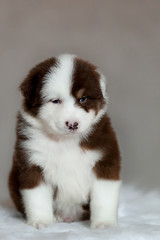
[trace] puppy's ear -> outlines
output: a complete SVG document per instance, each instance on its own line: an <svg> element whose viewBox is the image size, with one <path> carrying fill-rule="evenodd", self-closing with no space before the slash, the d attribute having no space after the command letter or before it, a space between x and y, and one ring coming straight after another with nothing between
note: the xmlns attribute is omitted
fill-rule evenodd
<svg viewBox="0 0 160 240"><path fill-rule="evenodd" d="M24 104L25 110L33 110L37 105L41 103L40 92L42 85L42 79L40 69L35 67L35 68L32 69L24 80L19 87L20 90L24 98Z"/></svg>
<svg viewBox="0 0 160 240"><path fill-rule="evenodd" d="M100 76L100 81L99 79L100 83L101 89L103 96L107 103L109 102L109 98L107 92L107 80L105 76L98 70L97 72L98 72Z"/></svg>
<svg viewBox="0 0 160 240"><path fill-rule="evenodd" d="M50 68L56 65L56 61L55 58L51 58L37 65L32 69L31 69L29 73L22 83L20 84L19 88L24 98L24 106L25 110L30 111L33 113L37 113L38 108L42 105L43 100L41 97L41 90L43 86L44 82L44 76L49 72Z"/></svg>

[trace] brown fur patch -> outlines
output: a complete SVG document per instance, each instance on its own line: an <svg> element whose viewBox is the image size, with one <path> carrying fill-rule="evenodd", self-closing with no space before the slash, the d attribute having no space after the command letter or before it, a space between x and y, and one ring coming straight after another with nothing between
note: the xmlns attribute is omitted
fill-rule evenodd
<svg viewBox="0 0 160 240"><path fill-rule="evenodd" d="M95 110L96 115L98 112L103 106L105 102L102 94L99 81L100 77L99 73L96 71L96 67L88 62L78 58L76 58L74 63L74 67L73 82L71 93L77 101L76 100L77 105L78 105L88 112L90 109ZM83 90L83 96L87 96L87 101L83 103L79 103L79 98L83 97L81 95L81 91ZM80 95L80 97L78 97L76 96Z"/></svg>
<svg viewBox="0 0 160 240"><path fill-rule="evenodd" d="M29 73L22 83L19 87L24 97L24 103L23 103L25 111L29 111L30 113L31 114L35 116L38 112L38 111L41 106L43 102L43 100L40 93L44 83L44 77L51 67L56 66L56 60L55 58L51 58L47 60L42 62L37 65L32 69L31 69Z"/></svg>
<svg viewBox="0 0 160 240"><path fill-rule="evenodd" d="M85 149L90 149L90 150L94 149L98 149L102 151L103 155L101 159L97 162L93 169L98 179L99 178L115 180L119 180L120 178L120 161L121 161L119 148L118 145L115 133L111 125L109 117L106 115L101 119L99 123L96 124L94 130L90 135L87 140L83 140L81 144L82 148Z"/></svg>
<svg viewBox="0 0 160 240"><path fill-rule="evenodd" d="M85 89L81 89L76 93L76 97L79 99L83 97L84 95L84 93Z"/></svg>
<svg viewBox="0 0 160 240"><path fill-rule="evenodd" d="M24 210L20 193L21 188L22 189L28 188L33 188L39 185L43 180L42 170L37 166L33 165L29 165L27 152L23 149L21 144L26 141L27 141L27 137L23 134L23 131L21 131L27 123L25 121L20 114L18 114L17 119L17 140L15 145L15 149L12 168L9 176L9 180L8 184L9 186L10 194L17 209L24 214Z"/></svg>

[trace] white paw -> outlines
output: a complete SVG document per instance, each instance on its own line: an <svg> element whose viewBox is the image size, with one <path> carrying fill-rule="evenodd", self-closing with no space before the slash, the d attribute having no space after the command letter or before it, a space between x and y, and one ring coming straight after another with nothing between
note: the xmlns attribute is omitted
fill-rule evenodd
<svg viewBox="0 0 160 240"><path fill-rule="evenodd" d="M62 216L60 215L56 215L56 221L59 222L63 222L64 221Z"/></svg>
<svg viewBox="0 0 160 240"><path fill-rule="evenodd" d="M98 222L91 222L91 228L94 229L102 229L110 227L114 227L117 226L117 222L116 221L114 222L106 222L108 221L104 222L100 222L96 221Z"/></svg>
<svg viewBox="0 0 160 240"><path fill-rule="evenodd" d="M66 217L65 219L64 217L64 222L70 223L74 221L74 219L70 217Z"/></svg>
<svg viewBox="0 0 160 240"><path fill-rule="evenodd" d="M62 215L58 215L57 213L56 217L56 221L59 222L65 222L70 223L74 221L74 219L70 217L63 217Z"/></svg>
<svg viewBox="0 0 160 240"><path fill-rule="evenodd" d="M37 229L41 229L46 227L50 225L57 220L53 219L49 219L47 220L29 220L27 221L28 225L29 225Z"/></svg>

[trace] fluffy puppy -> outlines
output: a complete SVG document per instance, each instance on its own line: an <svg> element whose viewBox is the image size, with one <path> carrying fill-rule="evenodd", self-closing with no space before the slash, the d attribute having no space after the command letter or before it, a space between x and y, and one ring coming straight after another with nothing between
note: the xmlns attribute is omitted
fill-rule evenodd
<svg viewBox="0 0 160 240"><path fill-rule="evenodd" d="M107 114L107 108L106 79L97 69L94 65L75 56L67 54L55 58L51 58L35 66L29 73L20 86L23 97L23 103L17 117L17 137L13 159L13 164L9 178L9 187L11 196L17 209L24 214L29 224L37 228L46 226L56 221L75 221L90 218L92 228L101 228L117 224L117 212L120 183L120 153L116 137Z"/></svg>

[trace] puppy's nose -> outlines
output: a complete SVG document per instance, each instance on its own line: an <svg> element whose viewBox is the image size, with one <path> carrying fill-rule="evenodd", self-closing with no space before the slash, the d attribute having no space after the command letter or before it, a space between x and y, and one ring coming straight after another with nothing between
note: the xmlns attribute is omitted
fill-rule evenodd
<svg viewBox="0 0 160 240"><path fill-rule="evenodd" d="M78 122L70 122L66 121L65 123L68 128L68 129L73 130L74 130L78 129Z"/></svg>

